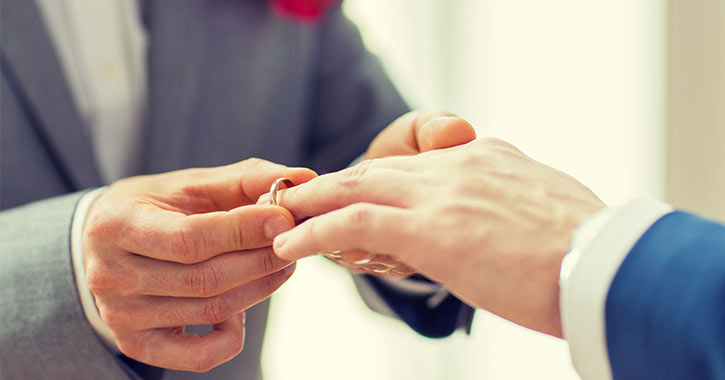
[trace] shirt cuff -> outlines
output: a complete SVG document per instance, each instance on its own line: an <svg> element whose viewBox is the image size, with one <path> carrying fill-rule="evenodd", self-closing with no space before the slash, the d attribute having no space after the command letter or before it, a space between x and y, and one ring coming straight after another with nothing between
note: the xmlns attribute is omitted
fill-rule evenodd
<svg viewBox="0 0 725 380"><path fill-rule="evenodd" d="M564 338L568 341L573 364L581 377L586 380L610 380L612 376L606 341L605 308L606 299L613 279L621 264L638 240L658 219L672 211L671 206L652 199L638 199L620 207L602 210L591 217L576 230L572 239L571 250L563 259L560 277L560 311Z"/></svg>
<svg viewBox="0 0 725 380"><path fill-rule="evenodd" d="M75 277L76 285L84 313L88 321L106 346L113 351L120 352L117 347L111 330L102 320L96 306L94 298L85 281L85 271L83 263L82 237L83 229L86 217L92 203L98 196L105 192L106 188L102 187L85 194L77 204L74 214L71 227L71 256Z"/></svg>

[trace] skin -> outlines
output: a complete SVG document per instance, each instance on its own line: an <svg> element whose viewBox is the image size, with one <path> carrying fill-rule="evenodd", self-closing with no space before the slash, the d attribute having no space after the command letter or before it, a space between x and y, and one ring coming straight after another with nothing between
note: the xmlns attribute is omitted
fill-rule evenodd
<svg viewBox="0 0 725 380"><path fill-rule="evenodd" d="M559 309L558 277L562 259L567 252L574 229L604 205L589 189L569 176L529 158L513 146L500 140L486 138L465 145L406 157L392 157L365 161L354 167L322 176L279 193L280 203L298 219L312 217L293 229L274 238L274 250L281 259L293 261L322 251L339 250L356 250L385 253L446 286L463 300L526 327L558 337L562 336Z"/></svg>
<svg viewBox="0 0 725 380"><path fill-rule="evenodd" d="M286 176L299 184L317 175L309 169L289 168L258 159L250 159L233 165L206 169L189 169L162 174L128 178L114 183L93 204L89 211L83 233L83 255L87 285L93 294L102 320L111 328L118 348L126 355L142 362L166 368L195 371L205 371L230 359L242 350L244 339L244 310L265 299L292 274L295 266L274 256L269 246L274 236L294 225L293 217L282 207L254 205L258 196L267 191L270 183L277 177ZM202 337L184 332L183 325L214 324L214 330Z"/></svg>
<svg viewBox="0 0 725 380"><path fill-rule="evenodd" d="M115 182L90 207L83 230L83 257L87 284L93 295L102 320L111 329L117 346L126 356L151 365L171 369L205 372L231 359L242 350L244 341L244 310L265 299L287 280L294 270L294 264L275 255L271 247L273 237L294 227L295 219L286 209L258 200L276 178L287 177L297 185L313 179L317 174L308 169L286 167L255 158L217 168L189 169L160 174L128 178ZM366 154L367 158L412 154L471 141L476 137L473 128L464 121L434 113L410 113L395 121L372 142ZM213 331L202 336L184 332L184 325L213 324ZM354 270L358 269L349 256L337 261Z"/></svg>
<svg viewBox="0 0 725 380"><path fill-rule="evenodd" d="M377 136L371 143L364 156L366 160L394 156L410 156L430 151L461 145L473 141L476 137L475 130L468 122L449 113L428 111L412 111L398 118ZM334 256L327 256L334 261L351 272L360 274L364 273L394 278L402 278L410 276L416 272L413 268L389 255L383 253L358 249L346 249ZM268 204L270 195L266 194L259 198L258 204ZM381 269L381 263L393 270L383 273L374 269ZM365 259L371 262L363 264L358 263Z"/></svg>

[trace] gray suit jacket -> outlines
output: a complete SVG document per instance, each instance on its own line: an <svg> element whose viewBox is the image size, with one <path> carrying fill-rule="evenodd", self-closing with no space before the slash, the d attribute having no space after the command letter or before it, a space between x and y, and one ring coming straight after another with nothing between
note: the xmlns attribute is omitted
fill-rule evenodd
<svg viewBox="0 0 725 380"><path fill-rule="evenodd" d="M356 28L335 7L319 25L310 26L279 18L270 11L267 0L145 0L143 15L149 37L149 100L140 173L156 173L188 167L226 164L254 156L289 165L308 166L322 172L340 169L360 155L377 132L407 109L376 60L363 47ZM0 207L0 272L1 276L0 375L3 379L118 379L136 375L125 362L105 348L85 319L75 288L69 250L69 228L75 205L84 190L102 185L89 140L88 131L79 116L52 45L33 0L1 0ZM165 372L166 378L260 379L259 357L268 306L265 302L248 312L246 345L242 355L204 375Z"/></svg>

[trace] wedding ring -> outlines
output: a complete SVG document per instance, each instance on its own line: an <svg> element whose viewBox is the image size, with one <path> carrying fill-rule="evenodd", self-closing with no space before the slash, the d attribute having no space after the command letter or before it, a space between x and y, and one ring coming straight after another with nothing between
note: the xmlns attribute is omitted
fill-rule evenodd
<svg viewBox="0 0 725 380"><path fill-rule="evenodd" d="M360 267L365 270L371 272L379 274L383 274L389 272L393 268L386 266L382 265L376 262L372 262L365 265L361 265Z"/></svg>
<svg viewBox="0 0 725 380"><path fill-rule="evenodd" d="M364 265L372 262L372 260L370 257L366 257L368 258L361 259L353 262L353 264L358 265Z"/></svg>
<svg viewBox="0 0 725 380"><path fill-rule="evenodd" d="M337 250L333 251L323 251L319 253L331 259L342 259L341 251L340 250Z"/></svg>
<svg viewBox="0 0 725 380"><path fill-rule="evenodd" d="M294 183L290 180L286 178L282 177L275 180L272 184L270 188L270 199L269 204L273 206L278 206L277 197L277 193L280 188L280 184L284 184L286 189L287 188L294 186Z"/></svg>

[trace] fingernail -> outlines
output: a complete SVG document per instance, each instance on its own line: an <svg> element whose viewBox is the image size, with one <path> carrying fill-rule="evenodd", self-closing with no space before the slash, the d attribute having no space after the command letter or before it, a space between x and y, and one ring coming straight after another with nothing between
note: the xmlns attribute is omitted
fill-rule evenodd
<svg viewBox="0 0 725 380"><path fill-rule="evenodd" d="M281 234L280 234L274 238L273 247L275 250L282 248L282 247L285 243L287 239L289 234L287 233L283 233Z"/></svg>
<svg viewBox="0 0 725 380"><path fill-rule="evenodd" d="M287 218L281 215L275 215L268 218L267 219L264 224L264 233L266 238L270 240L274 239L278 235L292 228L293 226Z"/></svg>

